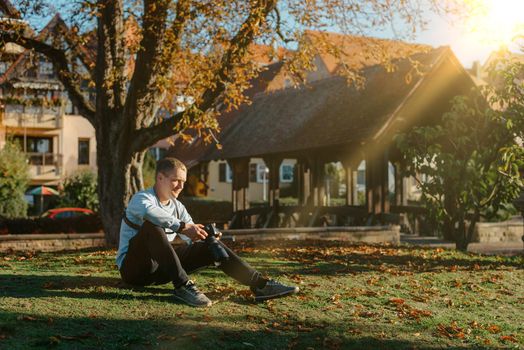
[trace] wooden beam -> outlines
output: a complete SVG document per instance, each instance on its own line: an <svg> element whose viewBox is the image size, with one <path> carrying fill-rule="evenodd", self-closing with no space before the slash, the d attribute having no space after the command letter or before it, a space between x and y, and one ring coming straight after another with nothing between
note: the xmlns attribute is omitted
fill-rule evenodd
<svg viewBox="0 0 524 350"><path fill-rule="evenodd" d="M347 158L340 160L345 170L346 195L346 205L356 205L357 200L356 196L357 196L356 192L357 180L357 172L361 159L355 158Z"/></svg>
<svg viewBox="0 0 524 350"><path fill-rule="evenodd" d="M250 158L239 158L227 160L232 170L233 179L232 188L232 197L233 211L244 210L249 208L247 197L249 185L249 166Z"/></svg>
<svg viewBox="0 0 524 350"><path fill-rule="evenodd" d="M388 196L388 162L387 153L381 151L380 153L366 156L366 206L369 212L376 214L389 212L390 206Z"/></svg>
<svg viewBox="0 0 524 350"><path fill-rule="evenodd" d="M280 196L280 166L282 162L283 158L279 157L268 157L270 156L262 158L269 170L269 202L270 206L278 206L277 202Z"/></svg>

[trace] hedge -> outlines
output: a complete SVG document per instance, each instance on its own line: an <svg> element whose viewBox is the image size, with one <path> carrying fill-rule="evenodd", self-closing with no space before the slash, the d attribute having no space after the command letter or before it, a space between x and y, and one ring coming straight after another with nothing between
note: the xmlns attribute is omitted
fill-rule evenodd
<svg viewBox="0 0 524 350"><path fill-rule="evenodd" d="M0 234L13 234L66 233L93 233L102 231L102 224L99 215L90 215L88 216L82 216L71 218L56 219L44 218L31 218L9 219L0 219Z"/></svg>
<svg viewBox="0 0 524 350"><path fill-rule="evenodd" d="M44 218L26 218L12 219L0 218L0 234L16 234L59 233L94 233L103 231L102 224L99 215L90 215L71 218L56 219ZM181 198L181 201L186 207L195 222L204 224L214 222L220 228L231 219L233 212L231 202L223 201L216 201L191 197Z"/></svg>
<svg viewBox="0 0 524 350"><path fill-rule="evenodd" d="M219 201L206 199L195 197L184 197L179 199L185 206L192 218L194 222L204 224L216 222L218 227L222 227L226 223L230 221L233 215L233 210L232 203L227 201Z"/></svg>

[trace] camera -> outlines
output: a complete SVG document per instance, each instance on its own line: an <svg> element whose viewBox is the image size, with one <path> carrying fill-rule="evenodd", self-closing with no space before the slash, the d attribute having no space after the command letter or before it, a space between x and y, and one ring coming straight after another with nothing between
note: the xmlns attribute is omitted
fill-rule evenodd
<svg viewBox="0 0 524 350"><path fill-rule="evenodd" d="M217 238L220 236L220 232L216 228L215 224L211 223L204 226L204 230L206 231L207 235L205 241L214 259L215 265L218 266L223 262L227 261L230 258L227 252L224 248L219 242Z"/></svg>

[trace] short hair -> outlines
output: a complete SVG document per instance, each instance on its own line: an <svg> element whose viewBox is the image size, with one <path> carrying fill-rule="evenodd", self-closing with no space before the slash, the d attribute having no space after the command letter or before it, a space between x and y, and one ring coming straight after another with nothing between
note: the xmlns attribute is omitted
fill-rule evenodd
<svg viewBox="0 0 524 350"><path fill-rule="evenodd" d="M187 172L187 168L183 162L175 158L171 157L167 157L157 161L155 175L158 175L158 173L166 174L171 171L175 169L179 169L183 170Z"/></svg>

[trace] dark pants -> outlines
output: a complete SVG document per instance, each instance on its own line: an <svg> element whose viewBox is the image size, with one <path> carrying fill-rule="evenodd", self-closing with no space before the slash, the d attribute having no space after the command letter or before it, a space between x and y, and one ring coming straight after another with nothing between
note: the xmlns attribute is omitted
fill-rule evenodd
<svg viewBox="0 0 524 350"><path fill-rule="evenodd" d="M194 242L190 245L184 245L174 249L168 240L163 228L156 226L150 222L145 221L138 233L130 240L128 250L120 269L120 273L124 281L130 284L142 286L153 284L164 284L172 281L175 288L184 285L188 280L188 274L198 269L215 264L205 242ZM221 270L241 283L250 286L256 286L261 275L221 242L229 255L229 259L218 266Z"/></svg>

